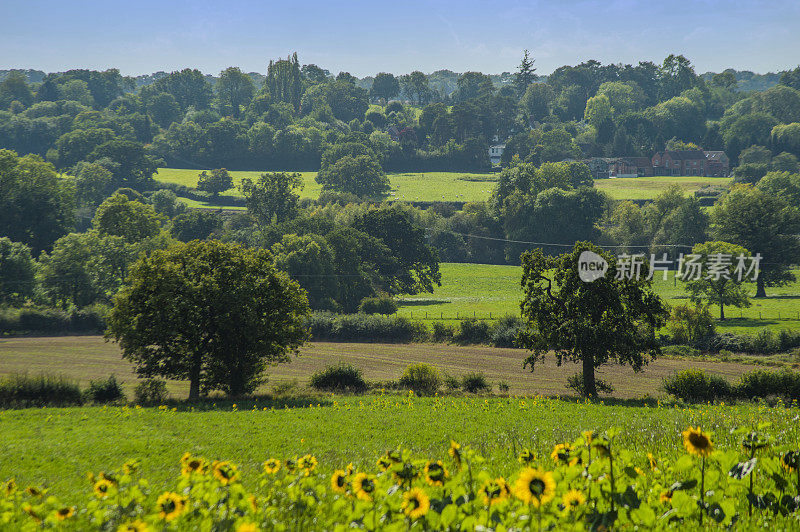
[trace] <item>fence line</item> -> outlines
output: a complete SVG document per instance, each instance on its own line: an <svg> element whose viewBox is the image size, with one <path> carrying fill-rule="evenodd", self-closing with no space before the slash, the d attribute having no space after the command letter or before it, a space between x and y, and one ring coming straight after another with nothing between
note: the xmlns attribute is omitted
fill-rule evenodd
<svg viewBox="0 0 800 532"><path fill-rule="evenodd" d="M400 309L395 315L421 320L458 321L468 319L495 320L512 317L521 317L520 312L514 313L486 311L464 311L450 312ZM800 321L800 310L784 311L765 311L743 310L732 307L725 309L726 321L746 319L769 321ZM718 320L718 310L711 308L712 316Z"/></svg>

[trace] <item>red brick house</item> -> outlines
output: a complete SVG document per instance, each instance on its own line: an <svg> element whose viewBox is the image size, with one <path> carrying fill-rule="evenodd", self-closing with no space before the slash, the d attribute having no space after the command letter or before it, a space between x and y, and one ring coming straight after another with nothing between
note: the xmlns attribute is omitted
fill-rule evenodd
<svg viewBox="0 0 800 532"><path fill-rule="evenodd" d="M728 157L724 151L705 151L704 153L706 157L706 171L705 175L709 177L728 177L730 170L730 162Z"/></svg>
<svg viewBox="0 0 800 532"><path fill-rule="evenodd" d="M653 170L650 159L646 157L625 157L613 159L609 164L609 177L626 178L652 176Z"/></svg>
<svg viewBox="0 0 800 532"><path fill-rule="evenodd" d="M656 153L652 158L652 164L654 175L681 176L702 176L706 175L706 154L701 150L682 150L680 151L667 151Z"/></svg>

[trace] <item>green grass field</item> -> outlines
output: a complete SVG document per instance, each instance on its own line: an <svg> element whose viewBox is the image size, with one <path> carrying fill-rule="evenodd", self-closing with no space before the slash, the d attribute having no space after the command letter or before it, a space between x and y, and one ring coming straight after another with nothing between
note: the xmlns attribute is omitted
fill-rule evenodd
<svg viewBox="0 0 800 532"><path fill-rule="evenodd" d="M90 490L86 472L110 471L129 459L141 460L141 471L156 491L164 489L179 473L179 458L186 451L212 459L231 459L240 466L246 488L253 488L263 461L271 457L285 458L310 452L318 458L321 472L327 474L351 461L357 470L375 470L375 457L400 445L420 454L447 460L446 449L451 439L473 447L487 459L486 466L508 477L518 471L517 454L523 447L533 450L547 469L554 466L548 456L555 444L574 439L585 429L623 428L616 441L617 448L629 449L634 460L647 470L646 453L651 452L661 460L674 460L684 454L679 433L692 424L712 432L717 447L737 449L740 436L731 432L733 428L767 423L776 444L798 446L797 410L751 406L702 406L695 408L590 404L545 399L417 398L410 400L395 396L329 397L305 408L263 409L273 403L242 401L235 408L228 401L204 411L104 408L33 409L0 412L4 440L0 450L0 480L15 478L18 486L39 485L71 503Z"/></svg>
<svg viewBox="0 0 800 532"><path fill-rule="evenodd" d="M393 200L430 202L435 201L462 201L467 202L487 200L490 196L497 178L497 174L482 174L451 172L432 172L418 173L388 173L392 189L388 199ZM663 177L624 178L595 180L595 187L607 193L612 199L621 200L627 199L636 200L652 199L663 190L675 184L680 185L686 193L690 194L705 185L718 185L727 186L732 182L729 178L683 177ZM166 168L160 168L155 178L159 181L167 183L175 183L190 187L196 186L199 170ZM300 194L302 198L317 198L322 188L315 180L316 172L301 172L304 185ZM250 171L231 171L236 187L245 176L255 180L261 172ZM239 195L238 189L233 188L224 195ZM206 205L195 202L194 207Z"/></svg>
<svg viewBox="0 0 800 532"><path fill-rule="evenodd" d="M388 174L392 189L389 198L393 200L416 201L482 201L489 198L497 176L490 174L479 174L452 172L427 172L425 173L398 173ZM157 181L180 184L189 187L196 186L200 170L161 168L155 177ZM303 188L300 194L301 198L318 198L322 187L315 181L316 172L302 172ZM243 177L255 179L263 172L251 171L230 171L237 188ZM238 189L234 188L223 195L240 195Z"/></svg>
<svg viewBox="0 0 800 532"><path fill-rule="evenodd" d="M436 287L432 294L422 294L401 298L399 314L421 319L458 319L468 317L489 318L508 314L519 315L519 305L522 295L520 284L522 267L517 266L441 263L440 268L442 275L442 287ZM800 280L785 287L767 289L768 299L751 299L751 307L742 309L726 307L726 320L717 322L718 332L754 333L763 327L775 330L800 328ZM683 304L688 296L681 282L674 279L674 272L669 272L667 281L663 281L660 273L656 274L654 286L659 293L670 305ZM755 294L755 286L751 285L751 294ZM716 308L712 308L712 314L718 316Z"/></svg>
<svg viewBox="0 0 800 532"><path fill-rule="evenodd" d="M614 200L642 200L653 199L663 190L675 184L680 185L685 194L691 194L705 185L728 186L733 178L692 177L653 176L655 177L625 178L603 179L595 180L595 187L607 193Z"/></svg>

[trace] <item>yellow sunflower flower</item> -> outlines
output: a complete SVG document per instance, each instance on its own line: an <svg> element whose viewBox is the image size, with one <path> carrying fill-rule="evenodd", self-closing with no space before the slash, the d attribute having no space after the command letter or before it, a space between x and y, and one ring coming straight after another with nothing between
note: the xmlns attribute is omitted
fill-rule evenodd
<svg viewBox="0 0 800 532"><path fill-rule="evenodd" d="M376 482L374 476L363 473L359 473L353 478L352 487L353 491L358 499L367 501L371 501L376 490Z"/></svg>
<svg viewBox="0 0 800 532"><path fill-rule="evenodd" d="M281 461L275 458L271 458L264 462L263 466L264 470L267 474L273 474L277 473L280 469L281 465Z"/></svg>
<svg viewBox="0 0 800 532"><path fill-rule="evenodd" d="M14 479L10 479L4 483L3 487L3 491L7 497L11 495L16 491L17 487L17 485Z"/></svg>
<svg viewBox="0 0 800 532"><path fill-rule="evenodd" d="M58 521L63 521L70 518L74 515L75 511L73 507L63 507L55 512L55 516Z"/></svg>
<svg viewBox="0 0 800 532"><path fill-rule="evenodd" d="M258 532L259 530L258 525L250 522L240 523L236 529L236 532Z"/></svg>
<svg viewBox="0 0 800 532"><path fill-rule="evenodd" d="M519 463L525 466L529 466L531 464L536 460L536 456L533 452L528 449L525 449L519 454L518 459Z"/></svg>
<svg viewBox="0 0 800 532"><path fill-rule="evenodd" d="M652 453L648 452L647 455L648 460L651 470L656 470L657 468L657 461L655 457Z"/></svg>
<svg viewBox="0 0 800 532"><path fill-rule="evenodd" d="M424 473L426 481L433 486L442 486L449 475L448 472L441 461L428 461L424 468Z"/></svg>
<svg viewBox="0 0 800 532"><path fill-rule="evenodd" d="M336 470L331 477L330 483L333 491L337 493L346 493L347 489L347 473L343 470Z"/></svg>
<svg viewBox="0 0 800 532"><path fill-rule="evenodd" d="M453 459L457 466L461 464L461 445L456 442L451 440L450 447L448 453Z"/></svg>
<svg viewBox="0 0 800 532"><path fill-rule="evenodd" d="M687 451L691 454L702 457L706 457L710 455L713 450L713 444L709 434L702 432L699 426L696 429L690 426L689 428L682 433L683 439L683 444Z"/></svg>
<svg viewBox="0 0 800 532"><path fill-rule="evenodd" d="M550 455L551 459L555 462L561 462L572 466L578 464L580 460L579 456L573 456L573 449L571 445L566 443L556 445Z"/></svg>
<svg viewBox="0 0 800 532"><path fill-rule="evenodd" d="M108 496L109 491L114 488L114 483L106 478L101 478L95 482L93 489L94 493L97 497L102 499Z"/></svg>
<svg viewBox="0 0 800 532"><path fill-rule="evenodd" d="M789 472L794 472L800 469L800 451L789 451L781 455L780 461L782 466Z"/></svg>
<svg viewBox="0 0 800 532"><path fill-rule="evenodd" d="M140 520L137 520L122 524L117 528L117 532L150 532L151 528L144 522Z"/></svg>
<svg viewBox="0 0 800 532"><path fill-rule="evenodd" d="M29 495L33 497L40 497L43 495L43 491L38 488L34 486L30 486L26 487L25 492Z"/></svg>
<svg viewBox="0 0 800 532"><path fill-rule="evenodd" d="M377 465L380 470L384 472L389 470L393 464L393 462L388 458L389 457L384 455L379 458L377 462Z"/></svg>
<svg viewBox="0 0 800 532"><path fill-rule="evenodd" d="M228 485L236 481L239 476L236 466L226 461L215 461L212 468L213 476L224 486Z"/></svg>
<svg viewBox="0 0 800 532"><path fill-rule="evenodd" d="M506 481L502 477L486 481L479 491L479 495L483 498L485 506L491 506L499 503L508 498L510 493L510 489Z"/></svg>
<svg viewBox="0 0 800 532"><path fill-rule="evenodd" d="M177 493L171 492L165 492L160 495L157 500L157 508L159 517L164 520L171 521L180 516L186 510L186 499Z"/></svg>
<svg viewBox="0 0 800 532"><path fill-rule="evenodd" d="M317 459L311 454L306 454L299 459L297 463L299 469L303 470L307 477L317 467L318 463Z"/></svg>
<svg viewBox="0 0 800 532"><path fill-rule="evenodd" d="M430 508L430 500L425 491L420 488L412 488L404 494L403 499L402 508L405 515L411 519L417 519L426 515Z"/></svg>
<svg viewBox="0 0 800 532"><path fill-rule="evenodd" d="M573 511L584 504L586 501L586 497L582 492L578 490L572 489L563 495L562 499L562 503L566 511Z"/></svg>
<svg viewBox="0 0 800 532"><path fill-rule="evenodd" d="M182 476L187 477L191 476L193 473L202 474L206 472L207 467L207 463L203 458L199 457L189 457L186 461L182 460L182 465L181 472Z"/></svg>
<svg viewBox="0 0 800 532"><path fill-rule="evenodd" d="M140 464L138 460L127 460L123 465L123 471L126 475L130 475L138 471Z"/></svg>
<svg viewBox="0 0 800 532"><path fill-rule="evenodd" d="M666 490L661 493L659 497L659 502L662 504L669 504L671 501L672 495L672 491L668 490Z"/></svg>
<svg viewBox="0 0 800 532"><path fill-rule="evenodd" d="M514 493L517 498L528 504L538 507L552 500L554 496L556 485L551 472L547 472L539 469L527 468L519 476L514 485Z"/></svg>

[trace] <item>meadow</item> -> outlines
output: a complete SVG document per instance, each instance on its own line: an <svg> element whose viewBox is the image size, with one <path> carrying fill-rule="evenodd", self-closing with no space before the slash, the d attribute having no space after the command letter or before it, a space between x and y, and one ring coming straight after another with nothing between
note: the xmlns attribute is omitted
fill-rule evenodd
<svg viewBox="0 0 800 532"><path fill-rule="evenodd" d="M5 443L0 448L0 481L15 480L0 507L5 522L33 525L36 518L75 530L97 528L111 529L137 518L141 526L187 530L215 521L226 530L257 530L243 525L284 523L300 529L333 529L336 522L390 530L447 528L448 523L504 525L530 529L551 525L561 529L584 529L584 519L615 520L644 528L696 528L700 519L697 484L703 485L709 510L705 523L748 530L771 523L785 529L797 529L794 473L781 466L800 445L796 407L703 405L691 408L648 402L610 405L539 398L419 398L412 396L328 396L303 407L287 408L268 400L152 408L104 407L0 411ZM741 442L763 443L757 463L758 475L748 491L748 452ZM768 510L748 515L747 491L766 497ZM774 515L781 500L787 516ZM702 427L702 432L683 434L688 427ZM493 482L503 488L491 496ZM738 467L739 480L727 473Z"/></svg>
<svg viewBox="0 0 800 532"><path fill-rule="evenodd" d="M417 319L435 319L492 318L504 315L519 315L519 305L522 295L520 284L522 271L519 266L454 263L441 263L440 268L442 275L442 286L434 288L434 292L403 297L400 301L400 314ZM800 280L784 287L767 288L767 299L751 299L751 306L747 308L726 307L726 320L717 322L718 332L729 332L754 334L761 328L767 328L775 331L800 328ZM688 295L682 283L675 279L675 271L669 271L665 281L659 271L654 278L654 289L670 305L682 304L688 301ZM719 317L718 308L711 307L712 316ZM755 294L755 286L751 282L748 286L751 294Z"/></svg>
<svg viewBox="0 0 800 532"><path fill-rule="evenodd" d="M427 202L442 201L463 202L488 200L496 180L495 174L485 174L450 172L431 172L415 173L394 173L388 174L391 186L389 200ZM155 176L155 180L166 183L174 183L195 188L200 170L186 169L160 168ZM302 176L303 186L299 197L316 199L321 191L321 186L315 180L317 172L300 172ZM237 187L243 178L257 179L262 172L256 171L231 171L235 187ZM238 187L227 191L222 195L240 196ZM200 204L191 206L205 206Z"/></svg>
<svg viewBox="0 0 800 532"><path fill-rule="evenodd" d="M391 186L390 200L405 201L433 202L437 201L462 202L485 201L489 198L497 180L497 174L485 174L450 172L410 172L388 174ZM659 192L675 184L679 185L687 195L706 185L730 185L731 178L657 176L653 177L604 179L595 180L595 187L607 193L614 200L642 200L653 199ZM200 170L167 168L160 168L155 177L157 181L195 187ZM301 172L304 187L300 193L301 198L317 199L322 187L315 180L316 172ZM256 179L261 172L255 171L231 171L236 188L244 177ZM240 196L238 189L234 188L222 195ZM202 203L194 202L193 207L207 207Z"/></svg>

